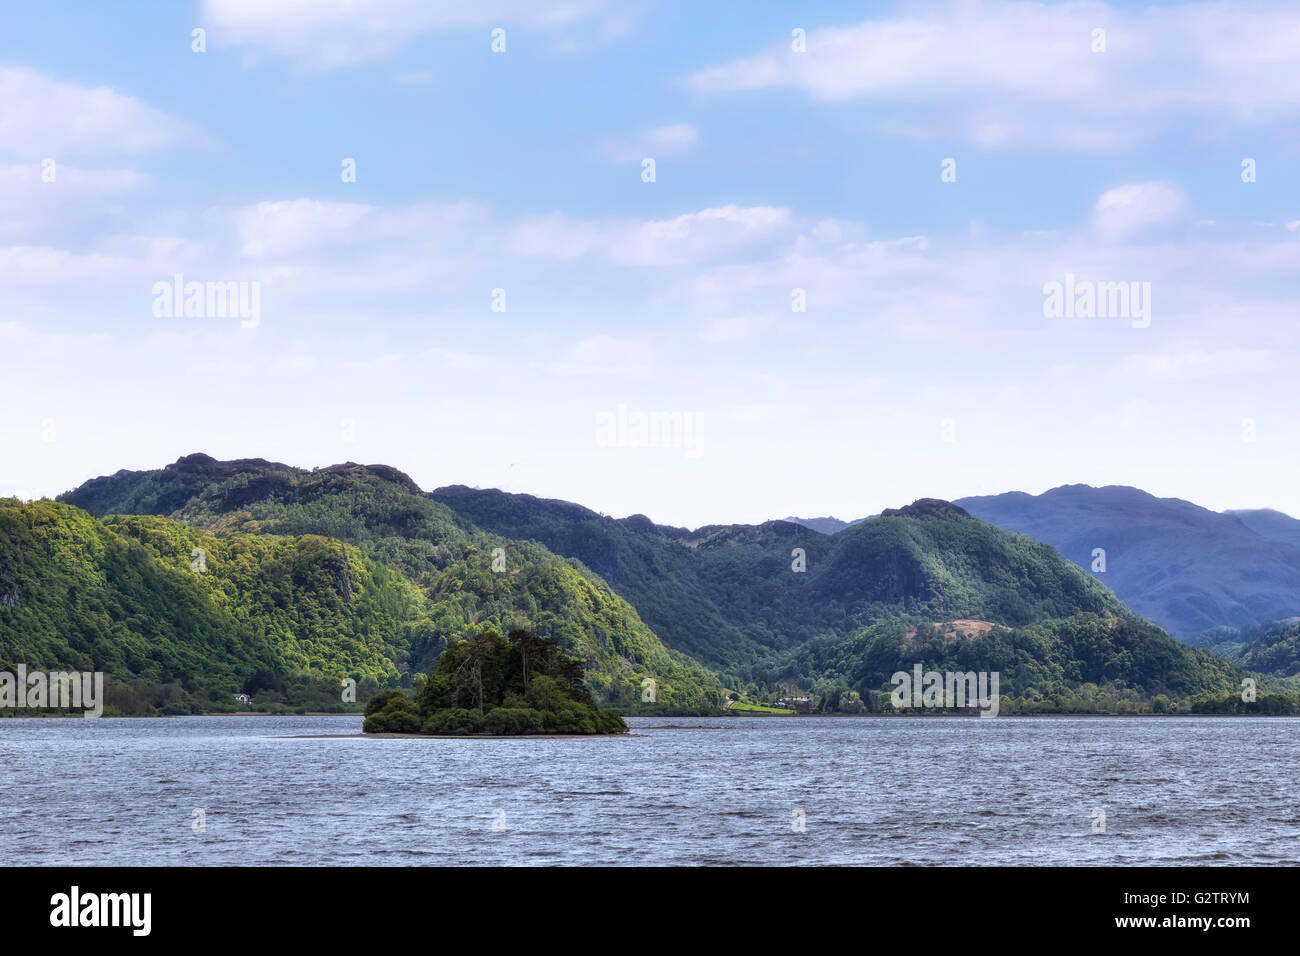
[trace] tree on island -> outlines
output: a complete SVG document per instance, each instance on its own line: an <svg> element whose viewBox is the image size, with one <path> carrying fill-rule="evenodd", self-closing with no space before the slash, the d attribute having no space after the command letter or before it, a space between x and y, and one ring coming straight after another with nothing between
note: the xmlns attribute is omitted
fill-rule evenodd
<svg viewBox="0 0 1300 956"><path fill-rule="evenodd" d="M598 711L585 684L582 664L567 657L559 642L522 629L510 632L508 639L488 631L448 648L417 690L414 701L397 689L380 693L367 702L364 733L388 732L463 735L568 734L605 734L626 732L627 726L617 713Z"/></svg>

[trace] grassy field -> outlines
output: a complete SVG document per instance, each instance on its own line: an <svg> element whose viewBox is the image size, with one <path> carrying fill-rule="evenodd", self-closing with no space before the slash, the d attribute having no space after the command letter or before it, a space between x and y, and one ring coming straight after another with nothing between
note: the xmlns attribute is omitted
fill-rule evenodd
<svg viewBox="0 0 1300 956"><path fill-rule="evenodd" d="M750 713L757 714L790 715L794 715L796 711L761 705L735 702L728 708L728 712Z"/></svg>

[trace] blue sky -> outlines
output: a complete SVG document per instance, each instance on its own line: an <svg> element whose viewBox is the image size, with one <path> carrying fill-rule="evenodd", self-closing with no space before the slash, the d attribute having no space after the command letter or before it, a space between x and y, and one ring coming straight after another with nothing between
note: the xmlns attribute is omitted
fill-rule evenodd
<svg viewBox="0 0 1300 956"><path fill-rule="evenodd" d="M0 46L0 275L6 295L0 318L0 493L52 496L102 472L159 466L191 451L319 465L345 460L393 463L428 488L455 481L573 499L603 511L691 525L798 514L855 517L918 498L1043 489L1066 482L1125 483L1217 508L1268 506L1300 514L1295 348L1300 265L1300 13L1294 4L826 3L792 12L789 5L486 0L480 3L209 0L198 3L51 3L10 10ZM155 315L153 287L179 273L188 281L257 283L259 320ZM1045 316L1045 286L1069 274L1085 282L1150 284L1151 318ZM692 423L692 432L654 448L599 432L621 413ZM356 182L342 181L342 160L356 160ZM493 29L505 29L505 53L491 51ZM191 51L193 29L205 30L206 52Z"/></svg>

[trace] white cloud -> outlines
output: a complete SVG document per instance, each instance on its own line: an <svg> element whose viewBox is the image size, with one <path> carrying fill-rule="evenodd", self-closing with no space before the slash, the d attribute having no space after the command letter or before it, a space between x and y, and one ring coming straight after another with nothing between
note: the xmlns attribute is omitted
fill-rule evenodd
<svg viewBox="0 0 1300 956"><path fill-rule="evenodd" d="M721 257L755 255L767 244L794 241L798 234L791 234L793 219L789 210L775 207L729 205L705 209L664 220L632 221L580 221L557 215L524 221L514 228L511 246L520 255L562 259L594 256L624 265L678 265L711 261Z"/></svg>
<svg viewBox="0 0 1300 956"><path fill-rule="evenodd" d="M195 133L190 126L136 100L106 87L90 88L56 80L24 67L0 67L0 151L29 160L143 152L176 144Z"/></svg>
<svg viewBox="0 0 1300 956"><path fill-rule="evenodd" d="M699 132L688 123L679 123L659 127L628 136L613 137L604 141L600 148L601 155L612 163L639 163L643 158L650 157L655 159L682 155L692 150L699 142Z"/></svg>
<svg viewBox="0 0 1300 956"><path fill-rule="evenodd" d="M879 120L884 128L921 137L960 136L984 146L1016 141L1081 148L1106 148L1148 138L1188 113L1245 121L1300 111L1300 6L1275 0L1251 4L1180 4L1132 10L1089 1L1048 4L1015 0L955 0L847 27L811 30L804 54L792 51L788 42L772 51L699 71L688 79L690 87L710 93L794 86L821 100L871 99L896 109ZM1105 52L1092 52L1094 29L1105 30Z"/></svg>
<svg viewBox="0 0 1300 956"><path fill-rule="evenodd" d="M243 241L240 251L242 256L257 257L288 254L346 240L364 218L377 215L376 208L362 204L314 201L307 198L275 202L263 202L239 211L236 215Z"/></svg>
<svg viewBox="0 0 1300 956"><path fill-rule="evenodd" d="M1104 368L1115 368L1116 334L1137 335L1125 321L1043 319L1043 285L1072 273L1079 281L1152 283L1152 343L1168 332L1202 337L1197 347L1208 356L1288 347L1285 317L1297 312L1294 233L1206 226L1152 238L1147 229L1183 216L1185 201L1174 187L1148 182L1104 192L1090 221L1056 232L1019 235L976 230L947 235L874 239L863 223L801 217L789 208L726 205L659 219L572 219L556 215L514 222L470 203L392 207L301 198L167 215L78 244L0 244L0 279L9 291L7 318L28 322L89 313L150 319L151 285L179 273L197 281L262 281L264 324L327 316L357 320L406 315L426 329L485 323L499 334L573 327L579 316L600 317L604 331L587 328L578 343L548 357L555 343L542 341L532 359L557 375L608 376L645 364L647 354L623 337L647 323L666 334L718 345L762 338L782 354L824 346L825 361L836 362L854 351L925 341L927 349L1047 348L1042 365L1105 356ZM509 313L491 313L491 291L507 290ZM807 313L790 312L794 289L805 290ZM446 362L473 351L444 344ZM1151 368L1175 371L1169 358Z"/></svg>
<svg viewBox="0 0 1300 956"><path fill-rule="evenodd" d="M1150 182L1125 185L1108 190L1100 196L1094 209L1093 223L1098 234L1107 239L1124 239L1151 227L1169 223L1181 215L1185 209L1186 197L1182 191L1165 183Z"/></svg>
<svg viewBox="0 0 1300 956"><path fill-rule="evenodd" d="M708 344L730 344L746 340L773 323L770 318L759 316L747 315L707 319L699 331L699 339Z"/></svg>
<svg viewBox="0 0 1300 956"><path fill-rule="evenodd" d="M516 25L547 27L566 26L607 12L606 0L475 0L469 3L456 0L218 0L204 0L202 22L209 27L213 45L241 46L300 59L313 68L339 67L387 55L415 36L436 29L472 26L510 27ZM488 36L483 36L484 49L488 49Z"/></svg>
<svg viewBox="0 0 1300 956"><path fill-rule="evenodd" d="M436 367L450 371L468 371L479 370L492 367L492 360L490 356L475 354L461 350L438 348L432 348L420 353L420 360L428 362Z"/></svg>
<svg viewBox="0 0 1300 956"><path fill-rule="evenodd" d="M50 241L67 240L77 232L106 221L115 221L123 211L122 202L125 197L139 190L150 182L149 177L129 169L113 170L85 169L58 163L48 169L39 163L0 164L0 209L5 210L0 222L0 240L28 244ZM52 174L54 181L48 181L44 173Z"/></svg>
<svg viewBox="0 0 1300 956"><path fill-rule="evenodd" d="M347 203L300 198L292 200L263 202L230 210L212 209L205 218L213 226L229 222L240 239L240 256L265 260L281 259L307 253L321 254L327 252L349 255L357 248L375 249L387 242L402 244L419 241L426 250L431 247L468 252L458 235L467 231L482 232L485 213L474 204L463 202L443 205L423 204L393 209L358 203Z"/></svg>
<svg viewBox="0 0 1300 956"><path fill-rule="evenodd" d="M1196 345L1188 345L1147 353L1141 353L1124 356L1116 366L1122 375L1165 380L1241 376L1284 369L1290 366L1290 361L1273 350L1224 347L1219 348Z"/></svg>
<svg viewBox="0 0 1300 956"><path fill-rule="evenodd" d="M535 367L542 368L552 374L563 377L627 377L631 366L648 367L655 359L655 350L646 342L604 333L586 336L564 348L555 360L534 363Z"/></svg>
<svg viewBox="0 0 1300 956"><path fill-rule="evenodd" d="M85 169L74 166L55 164L52 168L52 180L46 183L41 176L46 167L39 163L0 164L0 190L4 191L6 208L19 194L40 192L52 196L58 196L64 193L78 193L82 199L89 195L97 194L111 196L139 189L150 181L148 176L129 169L111 170Z"/></svg>
<svg viewBox="0 0 1300 956"><path fill-rule="evenodd" d="M748 481L754 460L777 439L791 460L811 460L832 446L843 459L806 491L832 512L864 513L916 497L1067 481L1193 482L1174 490L1209 502L1215 490L1263 473L1256 495L1286 507L1300 434L1283 414L1294 394L1292 367L1270 357L1295 355L1293 316L1300 312L1294 233L1222 224L1172 232L1157 242L1140 232L1100 232L1089 219L1052 232L1018 234L986 229L879 239L861 222L817 219L780 207L720 206L657 219L515 220L470 205L391 207L301 199L164 214L72 247L0 244L0 282L6 292L0 379L19 400L0 417L0 435L17 454L40 465L21 481L57 493L102 466L147 467L199 448L228 458L253 453L311 465L349 458L411 465L429 487L451 481L497 485L512 462L547 459L563 446L566 471L545 474L550 491L609 510L668 510L670 521L710 520L771 507L771 484ZM684 471L679 460L637 459L634 469L591 443L591 410L625 403L633 407L696 410L707 416L708 469ZM262 279L262 325L253 332L223 321L154 318L150 286L178 271L196 280ZM1151 327L1135 330L1127 320L1044 320L1042 284L1070 272L1083 279L1151 281L1155 302ZM1259 417L1261 441L1244 448L1237 434L1243 417ZM509 290L509 312L491 313L488 292L498 284ZM940 442L937 423L950 416L958 422L957 443ZM59 443L41 445L39 423L58 419ZM339 443L339 420L358 421L357 444ZM808 312L789 312L794 287L807 290ZM763 348L701 348L750 340L759 333ZM871 503L862 502L862 474L873 475Z"/></svg>

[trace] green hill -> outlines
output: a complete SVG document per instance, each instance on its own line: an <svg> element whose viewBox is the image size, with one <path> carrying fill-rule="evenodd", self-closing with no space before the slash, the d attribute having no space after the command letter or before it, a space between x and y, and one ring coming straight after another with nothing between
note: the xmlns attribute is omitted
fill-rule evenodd
<svg viewBox="0 0 1300 956"><path fill-rule="evenodd" d="M1267 676L1282 678L1300 678L1300 618L1290 618L1242 632L1238 637L1247 643L1230 656L1243 667Z"/></svg>
<svg viewBox="0 0 1300 956"><path fill-rule="evenodd" d="M634 604L665 642L721 668L769 664L785 652L827 632L843 634L899 613L987 619L1010 625L1085 612L1121 614L1124 606L1101 584L1043 544L975 520L954 505L925 500L856 524L830 537L785 520L757 525L706 526L693 532L656 525L643 517L615 520L564 502L457 487L439 489L431 494L479 526L512 537L534 539L591 567ZM802 549L805 570L797 573L795 549Z"/></svg>
<svg viewBox="0 0 1300 956"><path fill-rule="evenodd" d="M49 501L26 502L0 500L0 653L0 669L102 670L122 683L119 704L130 710L171 705L179 713L205 707L229 708L236 692L280 691L292 683L299 697L309 691L315 705L341 704L340 681L348 676L374 688L396 682L411 649L432 640L429 601L401 572L370 560L356 548L318 536L231 535L219 537L157 517L115 517L102 521L73 506Z"/></svg>
<svg viewBox="0 0 1300 956"><path fill-rule="evenodd" d="M684 529L658 525L643 516L612 519L571 503L453 486L425 495L409 477L390 467L347 464L309 471L259 459L224 462L193 454L165 468L96 478L54 502L4 503L0 542L0 660L65 666L90 662L136 684L175 685L192 701L267 689L293 702L350 675L369 690L410 684L450 646L484 632L534 631L580 661L596 701L624 709L702 711L721 705L722 685L762 700L797 688L825 701L872 707L892 673L912 666L998 672L1014 707L1025 710L1135 710L1239 693L1240 670L1207 652L1188 649L1132 613L1102 583L1046 545L976 519L957 505L927 498L827 534L787 521ZM642 705L644 679L654 680L655 703ZM196 548L207 556L203 574L190 569Z"/></svg>
<svg viewBox="0 0 1300 956"><path fill-rule="evenodd" d="M123 472L90 482L59 499L105 516L103 525L151 546L159 563L178 562L188 569L192 542L180 538L201 531L212 546L207 568L216 573L225 547L249 549L258 539L316 539L361 559L372 577L390 586L383 609L389 618L373 623L373 640L362 659L349 635L332 633L327 614L294 623L295 630L331 668L349 667L385 686L429 669L448 645L488 629L506 633L523 627L559 641L568 653L584 661L589 685L599 702L627 709L706 710L721 704L717 680L694 660L666 649L633 608L593 573L533 542L516 542L478 530L454 512L422 495L410 479L390 467L348 464L309 472L259 460L219 463L205 456L191 456L156 472ZM227 610L232 614L277 611L277 597L257 590L257 569L251 570L250 591ZM170 508L166 520L106 517L110 511ZM294 641L283 641L284 653L272 657L279 674L299 661ZM655 708L642 707L643 681L654 680ZM19 644L0 617L0 648ZM272 567L264 584L270 589L277 579ZM257 668L266 664L265 649Z"/></svg>
<svg viewBox="0 0 1300 956"><path fill-rule="evenodd" d="M1206 653L1191 651L1130 612L1106 587L1046 545L977 520L955 504L925 499L826 535L791 522L705 527L694 531L657 525L642 516L615 520L569 503L458 487L436 489L432 496L480 526L504 534L535 539L594 568L635 605L668 646L691 651L736 685L808 688L825 695L841 688L871 695L893 672L918 662L1004 672L1012 694L1033 701L1071 695L1071 688L1097 684L1115 699L1231 693L1237 686L1237 669ZM926 642L927 630L944 635L944 622L969 621L979 633L969 639ZM802 549L806 570L793 571L794 550Z"/></svg>
<svg viewBox="0 0 1300 956"><path fill-rule="evenodd" d="M1006 712L1089 713L1142 712L1149 701L1160 700L1157 711L1172 709L1166 701L1180 701L1184 711L1197 699L1231 696L1239 690L1241 673L1236 666L1205 651L1189 650L1158 628L1130 614L1114 617L1085 612L1065 618L1046 619L1018 627L1000 627L986 621L931 622L908 617L884 620L844 638L816 640L792 653L784 666L787 673L804 675L821 692L840 687L859 691L870 704L870 692L888 689L891 675L922 662L926 670L1000 673L1000 694L1013 702ZM884 709L883 699L878 695L872 709Z"/></svg>

